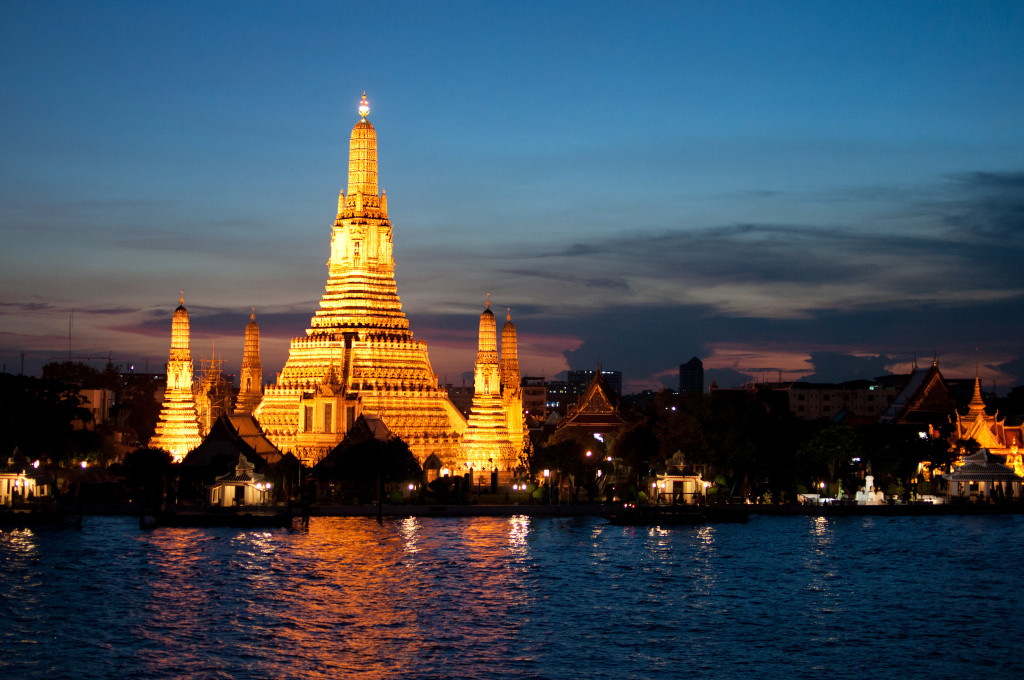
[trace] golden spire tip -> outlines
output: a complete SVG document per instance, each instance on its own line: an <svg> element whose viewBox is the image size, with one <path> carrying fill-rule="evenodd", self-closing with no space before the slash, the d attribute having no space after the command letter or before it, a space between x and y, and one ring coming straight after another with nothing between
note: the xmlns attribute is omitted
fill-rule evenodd
<svg viewBox="0 0 1024 680"><path fill-rule="evenodd" d="M368 101L366 97L366 93L364 90L362 97L362 99L358 108L359 114L364 120L368 115L370 109Z"/></svg>

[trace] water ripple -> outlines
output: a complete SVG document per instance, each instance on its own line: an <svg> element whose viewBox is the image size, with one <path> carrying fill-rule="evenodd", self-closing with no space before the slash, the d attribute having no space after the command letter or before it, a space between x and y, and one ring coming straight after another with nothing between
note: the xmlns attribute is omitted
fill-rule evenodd
<svg viewBox="0 0 1024 680"><path fill-rule="evenodd" d="M613 678L753 676L771 678L826 674L831 678L960 676L976 672L980 648L991 669L1011 677L1024 675L1008 630L1019 628L1021 606L1016 569L1023 557L1020 517L900 518L756 518L748 524L666 529L609 526L599 519L515 518L399 519L378 526L372 519L314 518L307 532L171 529L142 533L129 518L90 518L83 531L0 531L0 665L7 676L29 678L439 678Z"/></svg>

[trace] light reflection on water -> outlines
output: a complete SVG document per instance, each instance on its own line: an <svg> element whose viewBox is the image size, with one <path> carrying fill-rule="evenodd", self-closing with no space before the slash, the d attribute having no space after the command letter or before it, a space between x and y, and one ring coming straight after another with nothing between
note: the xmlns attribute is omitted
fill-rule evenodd
<svg viewBox="0 0 1024 680"><path fill-rule="evenodd" d="M597 519L515 518L399 519L378 526L373 519L315 518L307 532L171 529L142 533L130 518L89 518L83 531L0 531L0 667L6 676L33 678L435 678L570 677L611 678L827 675L831 678L877 677L881 671L912 677L968 675L977 668L979 639L994 670L1012 677L1024 670L1007 629L1020 627L1022 598L1016 577L1024 554L1020 537L1024 519L1016 517L908 518L754 518L749 524L669 528L615 527Z"/></svg>

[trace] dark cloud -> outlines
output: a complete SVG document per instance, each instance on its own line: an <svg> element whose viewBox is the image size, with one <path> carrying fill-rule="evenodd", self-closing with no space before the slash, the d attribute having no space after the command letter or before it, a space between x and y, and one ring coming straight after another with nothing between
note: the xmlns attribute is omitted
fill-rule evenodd
<svg viewBox="0 0 1024 680"><path fill-rule="evenodd" d="M816 351L810 352L811 362L814 367L814 373L801 379L808 382L841 382L860 379L873 379L891 372L885 367L895 361L886 355L870 356L860 356L837 352Z"/></svg>
<svg viewBox="0 0 1024 680"><path fill-rule="evenodd" d="M1024 232L1024 172L974 172L951 177L953 185L951 195L928 206L943 217L944 222L953 228L959 235L970 236L983 242L1008 247L1020 252L1019 238Z"/></svg>
<svg viewBox="0 0 1024 680"><path fill-rule="evenodd" d="M60 309L49 303L39 302L29 302L25 303L19 302L0 302L0 310L16 313L41 312L48 312Z"/></svg>

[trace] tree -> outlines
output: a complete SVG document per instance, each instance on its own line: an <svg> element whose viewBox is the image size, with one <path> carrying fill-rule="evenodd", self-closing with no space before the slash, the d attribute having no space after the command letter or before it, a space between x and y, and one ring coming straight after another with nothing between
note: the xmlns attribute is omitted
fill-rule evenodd
<svg viewBox="0 0 1024 680"><path fill-rule="evenodd" d="M162 449L140 448L126 454L121 468L125 478L125 484L131 500L145 507L158 507L164 502L171 479L172 463L173 459L170 453Z"/></svg>
<svg viewBox="0 0 1024 680"><path fill-rule="evenodd" d="M54 380L46 380L0 373L0 455L4 461L17 449L28 459L47 459L60 463L68 463L75 452L72 422L76 419L85 420L90 417L88 410L82 408L77 386Z"/></svg>
<svg viewBox="0 0 1024 680"><path fill-rule="evenodd" d="M379 486L422 479L422 469L406 442L400 438L395 437L385 440L371 438L342 447L338 447L314 468L314 474L318 480L338 483L350 490L359 493L375 492Z"/></svg>
<svg viewBox="0 0 1024 680"><path fill-rule="evenodd" d="M826 477L833 482L840 478L848 469L855 458L861 458L866 454L863 440L853 428L829 423L809 438L797 451L797 458L803 467L803 471L807 477Z"/></svg>

